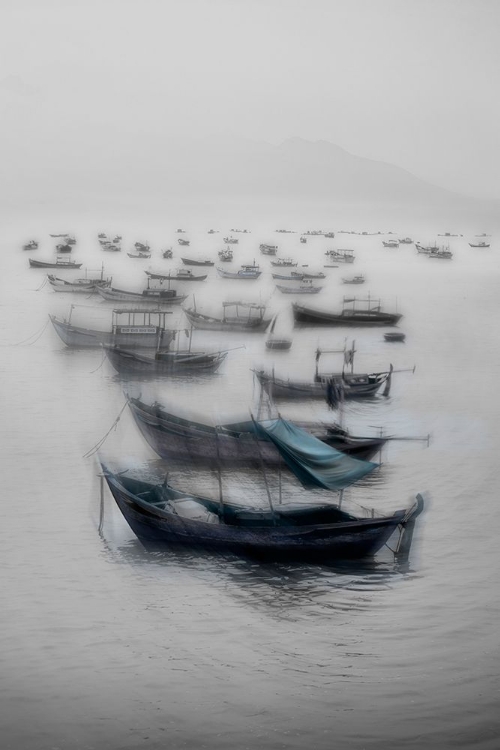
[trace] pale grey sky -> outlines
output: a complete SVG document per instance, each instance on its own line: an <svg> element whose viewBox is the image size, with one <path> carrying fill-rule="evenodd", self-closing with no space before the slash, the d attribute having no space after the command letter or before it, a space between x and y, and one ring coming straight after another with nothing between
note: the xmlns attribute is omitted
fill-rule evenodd
<svg viewBox="0 0 500 750"><path fill-rule="evenodd" d="M499 108L500 76L500 0L226 0L0 0L0 127L3 157L13 165L25 152L35 159L68 128L81 142L105 149L119 130L137 136L138 140L160 135L185 136L228 135L276 143L293 136L331 141L356 154L393 163L437 184L475 196L500 198Z"/></svg>

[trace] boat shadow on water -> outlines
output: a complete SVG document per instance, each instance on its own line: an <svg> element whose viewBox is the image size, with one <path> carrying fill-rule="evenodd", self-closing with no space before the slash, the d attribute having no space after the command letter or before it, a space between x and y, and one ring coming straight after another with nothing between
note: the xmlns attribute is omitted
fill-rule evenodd
<svg viewBox="0 0 500 750"><path fill-rule="evenodd" d="M206 546L197 546L196 548L172 547L151 543L146 544L137 539L117 545L103 538L107 557L114 564L124 564L140 569L141 575L166 576L172 581L172 573L189 577L220 591L243 606L262 611L268 616L284 619L313 615L330 617L334 612L342 613L367 610L372 606L374 595L391 589L405 581L412 580L416 574L409 560L397 562L388 550L376 559L323 561L319 564L297 560L267 560L262 557L244 556L226 551L215 551Z"/></svg>

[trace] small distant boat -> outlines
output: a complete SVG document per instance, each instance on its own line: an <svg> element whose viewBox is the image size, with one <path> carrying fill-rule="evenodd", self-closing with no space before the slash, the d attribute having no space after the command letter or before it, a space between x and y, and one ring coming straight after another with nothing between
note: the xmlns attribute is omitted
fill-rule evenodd
<svg viewBox="0 0 500 750"><path fill-rule="evenodd" d="M269 318L265 318L266 306L258 303L245 302L239 301L223 302L223 314L222 318L217 318L203 314L194 309L184 308L184 312L189 321L194 328L205 330L237 332L243 331L250 332L264 332L268 327L271 322ZM234 308L234 313L227 310L232 311Z"/></svg>
<svg viewBox="0 0 500 750"><path fill-rule="evenodd" d="M63 280L49 273L47 277L50 284L55 292L80 293L90 294L94 292L97 286L110 286L111 282L111 279L104 279L102 273L100 278L79 278L71 281Z"/></svg>
<svg viewBox="0 0 500 750"><path fill-rule="evenodd" d="M139 253L127 253L128 257L133 258L142 259L146 259L151 258L151 252L141 251L137 252Z"/></svg>
<svg viewBox="0 0 500 750"><path fill-rule="evenodd" d="M218 267L217 266L217 271L222 278L231 279L249 280L253 280L258 279L262 272L260 271L258 266L252 265L247 266L243 265L238 271L234 272L230 272Z"/></svg>
<svg viewBox="0 0 500 750"><path fill-rule="evenodd" d="M330 259L336 261L337 263L341 262L346 263L353 263L355 258L353 250L348 249L338 250L331 249L331 250L326 251L326 255L330 257Z"/></svg>
<svg viewBox="0 0 500 750"><path fill-rule="evenodd" d="M120 301L142 303L151 303L171 305L177 305L184 301L188 295L178 295L177 291L173 289L151 288L148 282L148 287L140 292L136 292L110 287L97 287L97 292L105 299L111 301Z"/></svg>
<svg viewBox="0 0 500 750"><path fill-rule="evenodd" d="M299 273L295 273L292 275L287 275L275 273L272 273L272 278L274 279L288 281L300 281L304 278L303 274Z"/></svg>
<svg viewBox="0 0 500 750"><path fill-rule="evenodd" d="M453 259L453 253L449 249L441 248L428 253L427 257L431 259Z"/></svg>
<svg viewBox="0 0 500 750"><path fill-rule="evenodd" d="M66 243L69 245L75 245L77 241L76 240L75 236L71 235L66 235Z"/></svg>
<svg viewBox="0 0 500 750"><path fill-rule="evenodd" d="M299 276L305 279L325 279L326 275L322 272L308 272L304 271L298 272L292 271L291 273L292 277Z"/></svg>
<svg viewBox="0 0 500 750"><path fill-rule="evenodd" d="M150 251L150 247L148 243L136 242L134 245L135 249L139 252L148 252Z"/></svg>
<svg viewBox="0 0 500 750"><path fill-rule="evenodd" d="M267 255L276 255L278 249L278 245L260 244L259 248L262 254Z"/></svg>
<svg viewBox="0 0 500 750"><path fill-rule="evenodd" d="M323 234L325 238L329 238L333 239L335 237L335 233L333 232L327 232Z"/></svg>
<svg viewBox="0 0 500 750"><path fill-rule="evenodd" d="M383 241L383 246L389 248L398 248L399 246L399 240L392 239L388 239L390 240Z"/></svg>
<svg viewBox="0 0 500 750"><path fill-rule="evenodd" d="M296 323L310 325L341 326L354 326L358 327L387 325L388 326L396 325L402 317L402 314L382 312L380 300L373 300L369 297L365 299L349 298L344 297L342 310L337 313L313 309L297 303L292 304L294 316Z"/></svg>
<svg viewBox="0 0 500 750"><path fill-rule="evenodd" d="M214 262L208 259L192 259L181 257L181 261L186 265L195 266L200 266L209 267L214 266Z"/></svg>
<svg viewBox="0 0 500 750"><path fill-rule="evenodd" d="M489 248L491 244L484 241L481 241L477 243L469 243L470 247L477 248Z"/></svg>
<svg viewBox="0 0 500 750"><path fill-rule="evenodd" d="M229 249L219 250L218 255L219 259L223 262L231 262L233 259L233 252L232 250L228 248Z"/></svg>
<svg viewBox="0 0 500 750"><path fill-rule="evenodd" d="M169 259L173 258L173 253L172 248L166 248L162 253L163 258L165 259Z"/></svg>
<svg viewBox="0 0 500 750"><path fill-rule="evenodd" d="M180 269L174 274L162 274L149 271L145 271L149 278L163 281L163 280L192 281L203 281L207 279L207 275L195 275L191 270L187 269Z"/></svg>
<svg viewBox="0 0 500 750"><path fill-rule="evenodd" d="M411 238L407 237L399 239L399 243L402 244L413 244L413 240Z"/></svg>
<svg viewBox="0 0 500 750"><path fill-rule="evenodd" d="M224 242L227 244L237 244L239 243L239 239L238 238L234 238L231 236L224 238Z"/></svg>
<svg viewBox="0 0 500 750"><path fill-rule="evenodd" d="M307 243L307 238L305 237L300 237L300 243L305 244Z"/></svg>
<svg viewBox="0 0 500 750"><path fill-rule="evenodd" d="M432 245L426 245L426 246L416 242L415 245L416 249L419 254L423 254L430 255L431 253L439 251L439 247L436 244Z"/></svg>
<svg viewBox="0 0 500 750"><path fill-rule="evenodd" d="M219 232L219 230L210 229L209 231L208 229L208 234L220 233Z"/></svg>
<svg viewBox="0 0 500 750"><path fill-rule="evenodd" d="M276 258L276 260L271 261L271 265L275 267L296 267L298 264L298 262L294 262L293 259L289 258Z"/></svg>
<svg viewBox="0 0 500 750"><path fill-rule="evenodd" d="M288 294L317 294L322 290L323 286L314 286L311 279L305 279L294 287L290 287L277 284L276 287L281 293Z"/></svg>
<svg viewBox="0 0 500 750"><path fill-rule="evenodd" d="M82 263L77 263L73 261L69 260L65 260L57 258L55 262L43 261L36 260L30 258L29 263L30 267L35 268L56 268L61 270L64 269L79 269L82 265Z"/></svg>
<svg viewBox="0 0 500 750"><path fill-rule="evenodd" d="M119 252L121 251L121 247L117 244L113 242L109 242L101 243L102 250L108 252Z"/></svg>
<svg viewBox="0 0 500 750"><path fill-rule="evenodd" d="M55 238L64 238L69 237L69 235L68 233L64 233L54 234L52 233L48 236Z"/></svg>
<svg viewBox="0 0 500 750"><path fill-rule="evenodd" d="M190 241L182 238L178 238L178 244L182 246L188 246L190 245Z"/></svg>
<svg viewBox="0 0 500 750"><path fill-rule="evenodd" d="M36 240L31 240L22 246L24 251L34 250L38 249L39 244Z"/></svg>
<svg viewBox="0 0 500 750"><path fill-rule="evenodd" d="M185 233L185 230L181 229L183 228L179 228L175 231L177 231L177 233Z"/></svg>
<svg viewBox="0 0 500 750"><path fill-rule="evenodd" d="M361 284L365 283L365 277L362 275L357 275L349 278L343 277L341 281L345 284Z"/></svg>
<svg viewBox="0 0 500 750"><path fill-rule="evenodd" d="M384 339L389 342L404 342L405 340L405 334L400 332L389 332L384 334Z"/></svg>
<svg viewBox="0 0 500 750"><path fill-rule="evenodd" d="M64 254L73 252L72 251L72 246L69 244L65 244L61 243L56 245L56 252L60 254Z"/></svg>

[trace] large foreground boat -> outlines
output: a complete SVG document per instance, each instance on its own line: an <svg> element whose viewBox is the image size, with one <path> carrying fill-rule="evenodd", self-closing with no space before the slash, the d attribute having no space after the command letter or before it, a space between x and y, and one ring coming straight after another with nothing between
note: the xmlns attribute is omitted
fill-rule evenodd
<svg viewBox="0 0 500 750"><path fill-rule="evenodd" d="M54 328L61 339L68 347L81 348L98 348L103 344L122 347L130 349L143 348L168 348L174 337L174 331L165 327L166 317L171 311L159 310L118 309L113 310L110 332L73 325L71 321L73 306L71 306L70 313L67 320L62 320L53 315L49 315Z"/></svg>
<svg viewBox="0 0 500 750"><path fill-rule="evenodd" d="M137 398L129 398L128 403L133 416L140 431L152 449L162 458L181 462L192 461L198 466L209 466L213 468L219 462L226 468L231 468L250 466L259 466L262 459L268 466L279 466L281 460L278 453L271 442L257 437L253 422L227 423L216 427L177 416L158 403L148 404ZM372 437L352 436L336 423L301 422L300 426L322 442L340 452L358 459L369 460L381 451L386 442L384 437Z"/></svg>
<svg viewBox="0 0 500 750"><path fill-rule="evenodd" d="M222 318L217 318L200 313L196 309L184 308L184 311L189 321L194 328L207 330L222 331L231 331L264 332L271 322L271 318L265 318L266 306L257 303L234 301L222 302L223 314Z"/></svg>
<svg viewBox="0 0 500 750"><path fill-rule="evenodd" d="M288 556L321 560L365 557L375 555L399 527L401 533L398 550L407 546L405 536L411 537L416 518L423 511L423 499L419 494L412 508L395 511L391 516L375 515L363 518L344 511L340 506L327 503L319 504L269 504L269 509L234 504L221 497L219 501L189 493L177 491L165 481L155 484L120 473L113 473L103 465L103 472L112 495L125 519L138 538L146 542L184 545L254 555Z"/></svg>
<svg viewBox="0 0 500 750"><path fill-rule="evenodd" d="M334 326L392 326L397 324L402 317L403 314L382 312L380 300L350 298L344 297L342 310L338 313L332 313L327 311L314 309L298 303L293 303L293 312L295 321L300 324Z"/></svg>
<svg viewBox="0 0 500 750"><path fill-rule="evenodd" d="M258 266L252 265L243 265L238 271L234 272L227 271L217 266L217 271L219 275L223 278L229 279L252 280L258 279L262 272L260 271Z"/></svg>

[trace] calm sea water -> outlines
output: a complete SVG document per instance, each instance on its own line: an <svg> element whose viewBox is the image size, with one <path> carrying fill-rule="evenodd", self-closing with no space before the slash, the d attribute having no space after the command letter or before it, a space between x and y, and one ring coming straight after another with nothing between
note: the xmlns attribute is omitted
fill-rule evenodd
<svg viewBox="0 0 500 750"><path fill-rule="evenodd" d="M98 533L100 505L97 459L83 457L109 430L124 404L122 385L99 351L69 351L46 324L48 311L66 315L74 302L73 322L107 324L112 304L54 293L44 283L45 271L30 270L20 244L33 235L42 241L33 257L48 258L55 250L47 232L74 231L79 239L73 255L91 270L104 266L116 286L140 289L146 268L175 268L180 265L175 228L183 223L192 242L185 255L215 257L223 237L237 221L217 217L222 234L206 235L216 220L195 210L176 221L128 214L112 227L89 216L32 216L29 225L16 220L2 229L1 243L2 503L2 615L0 664L2 747L29 750L171 748L419 748L498 748L499 738L498 474L500 350L496 328L499 308L499 249L494 236L488 251L469 248L470 235L449 239L454 261L433 261L417 255L413 245L385 250L380 237L340 235L333 241L318 237L301 246L297 235L274 234L275 227L342 229L339 220L315 222L296 215L244 223L253 233L239 236L234 265L256 259L266 271L258 282L220 281L212 268L206 283L185 285L199 308L218 313L222 298L261 299L280 314L280 331L291 331L290 298L274 290L268 259L259 255L259 242L278 242L281 253L321 270L327 247L353 248L356 264L331 270L314 305L335 308L353 288L340 285L341 276L364 272L368 282L354 291L382 298L386 308L402 311L406 344L385 344L381 330L297 330L290 353L267 353L263 337L197 332L193 347L246 346L231 353L219 374L209 378L176 379L130 384L131 391L173 406L180 413L208 419L246 418L258 394L250 368L261 365L287 376L312 377L316 346L335 348L355 336L358 371L416 367L416 371L395 375L390 397L346 404L343 417L354 434L431 435L431 443L390 441L374 481L348 491L350 501L388 512L408 505L417 491L428 491L427 509L418 526L409 568L397 569L386 550L373 562L327 566L251 563L234 557L176 551L146 552L105 494L102 534ZM163 469L125 412L101 449L108 461L161 475ZM279 407L286 416L332 418L320 402ZM117 255L100 252L97 231L124 233L123 253ZM421 222L393 229L425 242L434 240L437 227ZM136 240L150 240L154 251L151 262L126 257ZM217 492L215 477L196 477L205 492ZM164 262L158 251L171 244L175 260ZM357 221L358 230L392 228ZM172 316L172 325L186 326L179 312ZM225 476L226 491L239 492ZM325 357L325 370L339 364Z"/></svg>

